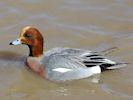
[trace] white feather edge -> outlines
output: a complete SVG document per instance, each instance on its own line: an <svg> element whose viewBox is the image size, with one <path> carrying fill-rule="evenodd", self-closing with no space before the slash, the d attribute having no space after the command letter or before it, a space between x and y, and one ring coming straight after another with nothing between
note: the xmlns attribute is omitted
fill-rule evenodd
<svg viewBox="0 0 133 100"><path fill-rule="evenodd" d="M125 67L127 64L125 63L120 63L119 65L119 63L111 67L106 68L109 69L116 69Z"/></svg>
<svg viewBox="0 0 133 100"><path fill-rule="evenodd" d="M108 59L104 59L104 62L107 63L111 64L115 64L117 63L113 61Z"/></svg>

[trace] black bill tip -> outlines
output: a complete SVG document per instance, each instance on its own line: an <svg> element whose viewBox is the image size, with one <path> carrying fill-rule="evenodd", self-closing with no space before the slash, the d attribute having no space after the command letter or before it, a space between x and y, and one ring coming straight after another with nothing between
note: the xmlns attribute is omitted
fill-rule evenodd
<svg viewBox="0 0 133 100"><path fill-rule="evenodd" d="M13 45L12 41L11 43L10 41L9 45Z"/></svg>

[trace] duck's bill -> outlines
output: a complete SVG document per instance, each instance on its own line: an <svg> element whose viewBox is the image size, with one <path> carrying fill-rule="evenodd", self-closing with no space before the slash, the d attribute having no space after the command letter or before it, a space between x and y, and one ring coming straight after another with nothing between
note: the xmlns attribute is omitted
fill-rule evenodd
<svg viewBox="0 0 133 100"><path fill-rule="evenodd" d="M10 45L17 45L22 44L20 39L17 39L11 42L10 41Z"/></svg>

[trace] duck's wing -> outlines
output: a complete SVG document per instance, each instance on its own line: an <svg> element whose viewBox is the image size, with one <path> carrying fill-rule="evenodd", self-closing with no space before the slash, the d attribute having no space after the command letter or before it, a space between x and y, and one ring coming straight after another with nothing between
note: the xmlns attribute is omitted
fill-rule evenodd
<svg viewBox="0 0 133 100"><path fill-rule="evenodd" d="M56 70L57 69L62 69L68 71L66 70L78 69L80 68L85 69L87 68L99 66L100 67L102 71L109 69L115 69L119 67L113 67L118 64L115 63L115 62L108 59L100 54L99 53L86 50L71 48L59 48L57 49L57 48L50 51L46 54L45 59L45 64L47 64L47 66L52 68Z"/></svg>

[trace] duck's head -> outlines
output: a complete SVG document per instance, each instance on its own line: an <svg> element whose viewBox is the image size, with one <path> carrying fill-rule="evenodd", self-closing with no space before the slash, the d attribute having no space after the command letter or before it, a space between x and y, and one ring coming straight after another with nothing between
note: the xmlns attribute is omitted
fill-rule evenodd
<svg viewBox="0 0 133 100"><path fill-rule="evenodd" d="M28 46L30 51L29 56L37 57L42 55L43 53L43 36L42 35L37 28L29 26L28 26L24 28L23 28L20 34L20 37L17 39L11 42L10 45L15 45L24 44Z"/></svg>

